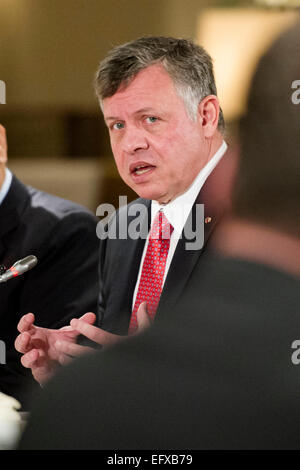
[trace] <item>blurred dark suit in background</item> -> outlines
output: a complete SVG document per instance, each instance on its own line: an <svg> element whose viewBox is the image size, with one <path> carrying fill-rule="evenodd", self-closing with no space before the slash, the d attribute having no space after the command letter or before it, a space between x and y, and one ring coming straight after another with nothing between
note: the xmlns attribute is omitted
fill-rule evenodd
<svg viewBox="0 0 300 470"><path fill-rule="evenodd" d="M0 391L18 399L26 410L30 405L30 396L39 386L34 380L30 371L21 365L20 354L14 349L14 342L18 333L17 325L21 317L29 312L35 312L37 320L42 327L59 328L68 324L72 318L80 316L88 311L96 312L98 289L97 275L98 265L98 249L99 241L96 235L96 227L97 219L83 207L66 200L51 195L22 184L13 174L11 183L8 191L0 205L0 263L8 268L19 259L34 254L38 259L38 264L30 271L16 278L0 284L0 293L1 303L0 308L1 330L0 339L6 343L6 363L0 365ZM3 155L3 149L6 144L4 127L1 131L2 156L0 167L5 172L6 155ZM0 190L2 184L0 179Z"/></svg>

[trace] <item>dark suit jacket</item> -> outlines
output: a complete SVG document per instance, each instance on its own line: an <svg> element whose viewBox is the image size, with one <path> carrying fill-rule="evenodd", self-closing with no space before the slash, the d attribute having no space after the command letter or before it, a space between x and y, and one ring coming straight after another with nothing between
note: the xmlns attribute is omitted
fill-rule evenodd
<svg viewBox="0 0 300 470"><path fill-rule="evenodd" d="M0 312L1 326L0 339L6 343L6 364L0 364L0 391L16 397L24 403L23 391L33 383L30 372L20 365L20 355L14 350L14 342L17 335L17 325L22 315L32 311L36 317L36 324L43 327L58 328L67 325L72 317L79 316L88 311L96 312L98 289L97 283L98 279L97 270L99 241L96 235L96 218L84 208L76 204L23 185L17 178L13 177L10 189L0 208L0 262L9 268L16 260L32 254L38 258L38 264L30 271L19 277L0 284Z"/></svg>
<svg viewBox="0 0 300 470"><path fill-rule="evenodd" d="M105 238L100 241L100 288L98 313L101 327L109 331L123 335L127 335L132 309L132 301L146 236L150 228L151 216L151 200L138 199L117 211L102 232L106 234ZM196 204L204 204L204 218L210 218L204 225L204 246L200 249L186 250L186 243L193 243L194 239L189 239L185 230L176 248L164 286L155 318L160 317L174 306L184 290L186 283L193 274L194 267L198 264L213 231L229 206L230 182L225 182L231 172L232 156L227 152L207 179L196 200L185 226L192 227L193 231L199 230L199 220L196 215ZM128 228L135 218L137 204L147 208L143 215L137 214L140 221L141 233L145 234L144 238L133 239L127 235Z"/></svg>
<svg viewBox="0 0 300 470"><path fill-rule="evenodd" d="M295 278L265 266L245 261L207 256L207 251L197 266L177 309L171 311L169 317L161 317L148 332L129 339L110 349L81 359L60 372L42 393L41 400L37 403L20 446L24 449L173 449L300 449L299 429L300 425L300 365L294 365L292 343L300 338L300 281Z"/></svg>

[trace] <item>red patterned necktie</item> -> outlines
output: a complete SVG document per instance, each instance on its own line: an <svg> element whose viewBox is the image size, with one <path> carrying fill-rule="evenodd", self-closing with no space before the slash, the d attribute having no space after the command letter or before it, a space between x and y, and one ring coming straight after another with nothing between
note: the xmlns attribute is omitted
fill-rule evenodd
<svg viewBox="0 0 300 470"><path fill-rule="evenodd" d="M129 334L133 334L137 328L137 311L140 304L145 301L147 302L147 311L151 319L154 319L158 305L162 289L165 267L170 244L170 237L173 231L173 227L168 221L163 212L159 211L156 216L152 225L149 237L149 242L143 264L139 285L129 327Z"/></svg>

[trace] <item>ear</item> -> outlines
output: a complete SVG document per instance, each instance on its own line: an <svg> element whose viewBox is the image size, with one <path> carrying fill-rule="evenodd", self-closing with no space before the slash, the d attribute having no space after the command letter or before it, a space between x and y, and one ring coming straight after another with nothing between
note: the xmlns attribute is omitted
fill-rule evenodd
<svg viewBox="0 0 300 470"><path fill-rule="evenodd" d="M218 99L215 95L209 95L202 100L199 104L198 109L198 117L200 124L201 122L202 129L206 138L209 138L213 136L218 126L219 117L220 111L220 107Z"/></svg>
<svg viewBox="0 0 300 470"><path fill-rule="evenodd" d="M0 163L2 164L6 164L7 160L7 148L6 131L4 127L0 124Z"/></svg>

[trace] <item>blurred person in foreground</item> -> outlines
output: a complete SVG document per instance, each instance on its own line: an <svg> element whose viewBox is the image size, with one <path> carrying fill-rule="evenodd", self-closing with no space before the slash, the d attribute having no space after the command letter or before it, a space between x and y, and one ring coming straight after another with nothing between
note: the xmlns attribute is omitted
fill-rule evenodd
<svg viewBox="0 0 300 470"><path fill-rule="evenodd" d="M30 371L20 364L20 354L14 349L14 342L18 333L17 326L22 316L30 311L36 312L36 319L42 328L61 328L74 317L79 317L84 312L95 311L98 291L97 278L97 270L99 241L96 235L97 218L82 206L46 193L25 185L14 176L7 167L7 144L5 128L0 125L0 264L8 269L18 260L34 254L38 260L37 265L29 272L0 284L0 311L1 327L0 338L5 344L5 360L0 365L0 391L18 399L26 411L30 406L32 391L40 389ZM65 333L74 343L78 335L66 329Z"/></svg>
<svg viewBox="0 0 300 470"><path fill-rule="evenodd" d="M233 160L224 140L224 122L217 95L211 58L202 47L183 39L159 37L140 38L116 47L101 61L96 78L96 89L107 127L116 164L121 177L140 197L114 213L103 230L103 237L100 242L100 256L99 323L96 327L83 320L70 322L73 329L98 344L105 345L114 343L138 331L138 321L141 317L144 324L157 319L176 304L196 266L201 260L209 239L227 206L230 180L227 176ZM33 324L33 315L29 314L21 320L18 326L20 333L15 345L22 354L22 364L30 369L37 381L44 384L55 367L82 353L83 349L63 336L60 341L51 341L53 334L57 338L59 332L43 329L44 343L40 344L38 323ZM197 209L204 205L204 215Z"/></svg>
<svg viewBox="0 0 300 470"><path fill-rule="evenodd" d="M187 286L170 322L163 319L145 333L100 354L81 359L58 374L45 390L33 413L20 445L21 449L237 449L272 449L299 448L300 410L300 340L300 281L300 246L299 187L300 109L291 100L291 84L300 74L300 29L298 25L277 41L261 60L252 83L247 113L240 125L241 161L233 197L232 215L221 225L214 238L214 249L206 252Z"/></svg>

